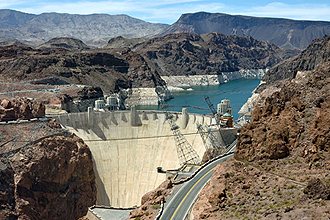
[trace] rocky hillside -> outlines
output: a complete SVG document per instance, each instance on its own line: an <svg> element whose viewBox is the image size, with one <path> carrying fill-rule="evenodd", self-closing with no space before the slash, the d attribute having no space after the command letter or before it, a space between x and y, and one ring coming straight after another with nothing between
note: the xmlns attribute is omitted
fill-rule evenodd
<svg viewBox="0 0 330 220"><path fill-rule="evenodd" d="M317 68L321 64L325 62L330 61L330 35L325 35L323 38L317 39L312 42L302 53L297 56L287 60L277 65L269 71L267 73L262 80L268 83L275 82L281 80L290 80L296 77L298 71L304 71L313 70Z"/></svg>
<svg viewBox="0 0 330 220"><path fill-rule="evenodd" d="M134 88L153 88L164 85L164 81L160 77L157 72L151 69L142 56L127 49L121 50L86 50L78 52L72 52L64 49L42 50L37 50L26 47L1 47L0 52L2 61L0 65L0 82L21 82L51 78L57 78L68 83L101 87L104 93L112 93L120 91L121 89Z"/></svg>
<svg viewBox="0 0 330 220"><path fill-rule="evenodd" d="M293 52L285 51L270 43L258 40L248 36L244 37L236 35L232 36L219 33L197 34L182 33L180 34L170 34L163 37L155 38L147 40L142 43L135 45L132 50L143 55L147 62L162 75L168 75L172 76L181 75L218 75L222 72L232 72L244 69L265 69L270 67L293 55Z"/></svg>
<svg viewBox="0 0 330 220"><path fill-rule="evenodd" d="M42 44L36 47L36 48L41 50L57 48L64 48L70 50L87 49L91 49L87 45L80 40L71 38L62 37L60 38L55 38L51 39L45 43Z"/></svg>
<svg viewBox="0 0 330 220"><path fill-rule="evenodd" d="M8 40L10 41L1 41L0 39L0 47L9 46L29 46L18 41L12 40L14 41Z"/></svg>
<svg viewBox="0 0 330 220"><path fill-rule="evenodd" d="M44 120L40 121L27 122L19 124L0 124L0 131L1 135L0 162L0 219L77 219L86 215L88 208L96 203L96 190L91 153L87 145L79 138L74 135L64 132L56 122ZM18 100L1 100L1 107L6 103L18 103ZM23 119L29 118L29 111L25 111L24 115ZM24 107L24 102L21 102L21 106Z"/></svg>
<svg viewBox="0 0 330 220"><path fill-rule="evenodd" d="M320 38L327 34L330 34L330 22L316 21L303 21L275 18L264 18L236 15L232 15L220 13L215 13L199 12L197 13L193 13L183 14L179 19L179 20L162 32L159 36L163 36L170 33L185 33L200 34L214 32L220 32L224 34L232 34L244 36L251 36L254 38L270 42L284 49L294 49L303 50L315 39Z"/></svg>
<svg viewBox="0 0 330 220"><path fill-rule="evenodd" d="M147 40L146 38L130 38L132 39L121 37L123 36L118 36L120 37L113 38L109 40L107 44L104 48L110 49L123 48L127 48L135 46L135 45L143 42Z"/></svg>
<svg viewBox="0 0 330 220"><path fill-rule="evenodd" d="M252 114L252 122L242 127L236 148L234 159L217 166L212 178L201 193L193 211L194 219L225 219L229 218L236 219L248 218L269 219L329 219L330 215L330 169L330 116L329 112L330 106L330 61L326 61L329 54L329 39L325 37L312 43L303 54L308 54L309 49L314 48L315 54L322 54L318 59L314 59L312 53L308 63L303 55L299 58L295 58L290 66L296 66L299 70L301 62L306 64L306 70L293 75L286 80L282 88L267 98L264 106L255 108ZM323 62L319 62L320 57L324 58ZM293 67L292 71L299 71Z"/></svg>
<svg viewBox="0 0 330 220"><path fill-rule="evenodd" d="M164 24L149 23L126 15L93 14L89 15L64 14L58 13L43 13L39 15L29 14L13 10L1 9L0 12L0 36L6 37L6 39L18 40L24 43L35 45L39 45L55 37L69 37L79 39L83 41L88 45L99 47L106 45L109 39L119 36L124 36L128 38L139 38L151 36L156 34L168 27L168 25Z"/></svg>

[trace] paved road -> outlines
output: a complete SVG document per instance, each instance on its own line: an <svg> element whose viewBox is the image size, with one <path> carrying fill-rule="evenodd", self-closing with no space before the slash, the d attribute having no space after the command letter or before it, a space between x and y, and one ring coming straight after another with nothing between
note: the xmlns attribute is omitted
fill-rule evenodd
<svg viewBox="0 0 330 220"><path fill-rule="evenodd" d="M231 153L233 154L228 155L211 163L205 167L193 178L189 181L185 183L177 194L173 198L166 207L163 212L160 219L163 220L183 220L187 214L200 191L210 179L213 173L213 171L217 164L229 159L235 154Z"/></svg>

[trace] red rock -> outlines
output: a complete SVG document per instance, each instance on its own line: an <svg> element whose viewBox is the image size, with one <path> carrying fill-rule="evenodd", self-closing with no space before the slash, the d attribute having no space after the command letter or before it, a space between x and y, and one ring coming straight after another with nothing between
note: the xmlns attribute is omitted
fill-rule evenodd
<svg viewBox="0 0 330 220"><path fill-rule="evenodd" d="M19 99L8 100L6 99L2 100L1 105L4 109L0 109L0 121L11 121L21 119L28 119L44 117L45 115L45 105L41 102L35 101L31 102L30 100L22 98L17 98Z"/></svg>
<svg viewBox="0 0 330 220"><path fill-rule="evenodd" d="M10 100L6 99L4 99L2 100L0 105L4 108L7 109L12 107L11 104Z"/></svg>
<svg viewBox="0 0 330 220"><path fill-rule="evenodd" d="M73 135L69 136L60 135L55 137L47 138L27 148L21 150L10 158L10 163L12 171L12 176L8 169L0 169L2 179L6 178L4 184L8 185L4 194L7 198L2 205L0 212L0 217L11 214L13 219L77 219L86 215L89 207L95 204L96 200L96 193L95 178L93 170L93 165L90 151L86 144L79 138ZM3 188L0 186L0 194L3 194Z"/></svg>

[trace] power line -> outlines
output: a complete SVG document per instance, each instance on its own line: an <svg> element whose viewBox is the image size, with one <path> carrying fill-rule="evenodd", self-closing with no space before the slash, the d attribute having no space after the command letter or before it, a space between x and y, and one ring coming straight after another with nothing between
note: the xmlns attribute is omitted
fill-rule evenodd
<svg viewBox="0 0 330 220"><path fill-rule="evenodd" d="M84 139L85 142L90 142L107 141L119 141L134 140L145 139L162 138L172 137L176 135L173 134L169 134L169 135L149 136L143 137L136 137L122 138L118 138L100 139ZM187 136L199 134L196 132L189 132L191 133L185 133L181 135ZM31 141L16 140L18 141L9 141L12 142L22 142L27 143ZM218 132L215 130L213 131L209 131L212 132ZM208 134L208 132L206 132L204 133Z"/></svg>

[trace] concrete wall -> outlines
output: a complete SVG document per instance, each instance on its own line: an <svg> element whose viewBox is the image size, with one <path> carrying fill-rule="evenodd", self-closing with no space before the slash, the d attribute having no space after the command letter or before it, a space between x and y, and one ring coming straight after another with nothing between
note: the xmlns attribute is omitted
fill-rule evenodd
<svg viewBox="0 0 330 220"><path fill-rule="evenodd" d="M177 154L174 138L168 122L165 119L165 112L153 111L147 112L131 110L131 111L99 112L74 113L55 116L56 120L64 126L83 139L90 148L92 153L98 193L97 194L97 204L115 207L131 207L135 205L140 205L141 198L145 193L154 189L166 179L165 174L161 173L157 173L157 167L161 167L165 170L178 168L180 165ZM176 124L180 126L181 132L196 151L201 159L205 150L201 137L197 132L196 121L207 124L216 123L209 117L196 114L190 114L174 113Z"/></svg>

